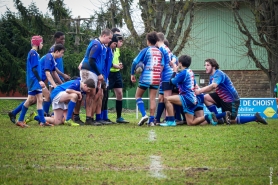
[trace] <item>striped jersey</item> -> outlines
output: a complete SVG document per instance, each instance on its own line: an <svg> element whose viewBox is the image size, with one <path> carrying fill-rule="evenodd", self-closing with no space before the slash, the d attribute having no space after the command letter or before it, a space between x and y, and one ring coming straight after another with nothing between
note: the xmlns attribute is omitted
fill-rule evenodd
<svg viewBox="0 0 278 185"><path fill-rule="evenodd" d="M187 68L178 73L175 77L171 79L172 84L177 85L179 89L179 94L186 98L187 99L194 104L196 104L197 100L194 89L194 83L195 79L194 72L190 69Z"/></svg>
<svg viewBox="0 0 278 185"><path fill-rule="evenodd" d="M161 81L164 82L169 82L173 72L172 66L171 68L170 63L173 57L173 55L169 48L165 45L161 45L163 46L159 47L160 50L163 54L165 58L165 64L162 72Z"/></svg>
<svg viewBox="0 0 278 185"><path fill-rule="evenodd" d="M219 70L216 70L214 74L210 76L210 80L209 84L215 83L218 84L218 85L215 91L221 99L225 102L233 102L239 100L240 98L238 94L238 93L233 85L233 84L229 77L222 71L218 69Z"/></svg>
<svg viewBox="0 0 278 185"><path fill-rule="evenodd" d="M144 67L145 66L139 79L140 82L145 84L152 85L158 85L160 84L161 76L161 67L164 63L164 59L162 54L160 50L157 47L153 46L149 46L140 51L140 52L137 56L133 61L131 69L131 75L134 75L134 71L136 66L140 61L144 63Z"/></svg>

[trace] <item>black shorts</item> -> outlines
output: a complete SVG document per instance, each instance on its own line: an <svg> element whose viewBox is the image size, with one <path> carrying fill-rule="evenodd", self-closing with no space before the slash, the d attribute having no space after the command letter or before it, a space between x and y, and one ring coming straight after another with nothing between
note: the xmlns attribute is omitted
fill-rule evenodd
<svg viewBox="0 0 278 185"><path fill-rule="evenodd" d="M175 85L173 85L172 93L174 93L179 94L179 90L177 86Z"/></svg>
<svg viewBox="0 0 278 185"><path fill-rule="evenodd" d="M168 90L172 90L173 89L173 85L168 82L162 82L162 90L164 91Z"/></svg>
<svg viewBox="0 0 278 185"><path fill-rule="evenodd" d="M122 77L119 71L115 72L110 72L109 77L109 88L110 90L116 88L123 88L123 84Z"/></svg>
<svg viewBox="0 0 278 185"><path fill-rule="evenodd" d="M237 100L233 102L225 102L216 94L218 93L212 93L208 94L210 95L212 99L216 102L216 105L217 107L222 109L222 112L229 111L231 112L231 120L235 120L237 116L238 112L238 109L240 104L240 100Z"/></svg>

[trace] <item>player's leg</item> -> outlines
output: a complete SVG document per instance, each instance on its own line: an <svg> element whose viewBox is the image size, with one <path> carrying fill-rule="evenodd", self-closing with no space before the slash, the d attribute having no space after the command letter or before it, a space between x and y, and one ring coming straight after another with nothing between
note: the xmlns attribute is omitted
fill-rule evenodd
<svg viewBox="0 0 278 185"><path fill-rule="evenodd" d="M29 126L24 123L24 118L26 114L26 112L27 112L30 105L31 100L35 97L36 94L35 91L30 91L32 92L28 92L28 96L26 101L24 103L22 107L20 115L18 121L17 120L16 125L21 127L24 128L24 127L28 127Z"/></svg>
<svg viewBox="0 0 278 185"><path fill-rule="evenodd" d="M158 86L151 86L149 91L150 105L150 115L148 123L148 126L155 126L154 121L154 116L156 108L156 95L158 90Z"/></svg>
<svg viewBox="0 0 278 185"><path fill-rule="evenodd" d="M174 95L172 96L164 97L164 101L166 109L168 113L168 116L166 116L166 123L160 124L160 126L176 126L175 118L174 115L173 104L180 105L182 105L182 103L180 99L180 96L178 95Z"/></svg>
<svg viewBox="0 0 278 185"><path fill-rule="evenodd" d="M141 84L139 81L139 86L137 88L135 96L136 100L136 103L140 112L142 116L142 117L138 123L138 126L142 126L148 119L148 115L147 117L146 113L143 100L142 101L142 97L144 93L149 86L150 85L145 84Z"/></svg>

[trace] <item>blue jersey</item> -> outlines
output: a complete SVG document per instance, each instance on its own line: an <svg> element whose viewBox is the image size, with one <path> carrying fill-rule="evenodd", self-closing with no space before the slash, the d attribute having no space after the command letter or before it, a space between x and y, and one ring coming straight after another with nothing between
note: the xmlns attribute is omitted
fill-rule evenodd
<svg viewBox="0 0 278 185"><path fill-rule="evenodd" d="M110 69L112 65L113 57L113 52L111 48L109 47L107 47L106 57L105 61L105 65L104 65L102 74L103 74L105 82L107 83L108 82L108 78L110 73Z"/></svg>
<svg viewBox="0 0 278 185"><path fill-rule="evenodd" d="M90 64L89 61L90 58L94 58L95 60L96 65L101 75L103 69L104 63L104 61L106 57L106 49L104 45L98 40L100 39L95 39L91 41L87 48L84 59L82 63L82 65L81 69L85 69L90 71L96 74L96 72L92 69Z"/></svg>
<svg viewBox="0 0 278 185"><path fill-rule="evenodd" d="M210 76L210 80L209 84L215 83L218 84L218 85L215 91L221 99L225 102L231 102L238 101L240 98L238 94L238 93L233 85L233 84L228 76L222 71L218 69L219 70L216 70L214 74Z"/></svg>
<svg viewBox="0 0 278 185"><path fill-rule="evenodd" d="M144 68L140 77L139 82L150 85L158 85L160 84L161 76L161 67L164 63L164 59L162 54L160 50L156 47L154 46L150 46L146 48L145 48L142 50L140 52L134 60L132 64L131 71L131 75L134 75L134 71L137 64L141 61L143 62L145 67Z"/></svg>
<svg viewBox="0 0 278 185"><path fill-rule="evenodd" d="M55 60L57 64L56 66L63 74L64 72L63 58L61 56L60 58L56 58ZM54 52L54 46L56 45L54 45L49 49L48 53L50 53ZM59 74L60 79L63 81L64 81L64 80L63 76Z"/></svg>
<svg viewBox="0 0 278 185"><path fill-rule="evenodd" d="M182 95L188 100L194 104L196 104L197 100L194 89L194 82L195 80L193 71L190 69L185 69L176 75L176 77L171 79L172 84L177 85L179 89L179 94Z"/></svg>
<svg viewBox="0 0 278 185"><path fill-rule="evenodd" d="M47 70L51 72L54 71L55 71L56 63L55 59L54 58L51 53L49 53L47 54L40 59L41 69L42 81L45 81L47 78L45 72L46 70L47 72Z"/></svg>
<svg viewBox="0 0 278 185"><path fill-rule="evenodd" d="M164 68L163 69L161 79L162 82L169 82L170 79L172 75L173 71L172 67L171 67L170 63L173 57L173 55L169 48L165 45L164 45L159 48L162 52L165 58L164 62L165 62Z"/></svg>
<svg viewBox="0 0 278 185"><path fill-rule="evenodd" d="M82 92L81 85L81 80L79 77L78 79L69 81L57 86L57 87L53 89L50 96L52 102L56 95L57 95L61 92L68 90L66 89L71 89L77 91Z"/></svg>
<svg viewBox="0 0 278 185"><path fill-rule="evenodd" d="M32 69L35 67L38 72L38 73L41 78L41 67L39 61L39 55L36 51L36 50L31 49L28 54L26 68L27 73L26 74L26 79L28 91L33 91L38 89L42 89L39 83L39 82L33 72Z"/></svg>

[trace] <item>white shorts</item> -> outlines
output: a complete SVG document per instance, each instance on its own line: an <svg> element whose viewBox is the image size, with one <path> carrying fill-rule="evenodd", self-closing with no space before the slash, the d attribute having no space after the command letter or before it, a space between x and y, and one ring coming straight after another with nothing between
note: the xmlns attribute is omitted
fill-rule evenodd
<svg viewBox="0 0 278 185"><path fill-rule="evenodd" d="M84 82L88 79L93 79L95 83L95 86L97 86L98 78L98 76L94 73L90 71L85 69L81 69L80 72L81 82Z"/></svg>
<svg viewBox="0 0 278 185"><path fill-rule="evenodd" d="M54 97L52 103L52 109L54 110L58 109L67 110L68 108L68 102L59 102L62 95L67 94L65 93L67 92L63 91L61 92Z"/></svg>

